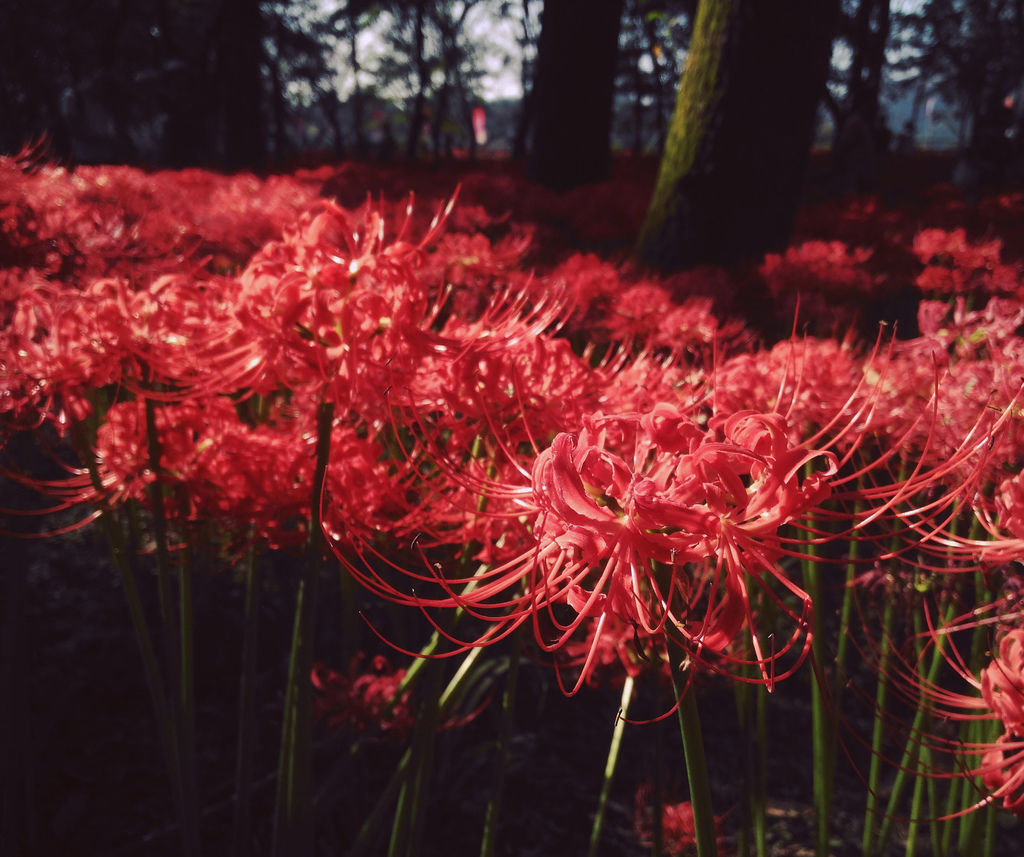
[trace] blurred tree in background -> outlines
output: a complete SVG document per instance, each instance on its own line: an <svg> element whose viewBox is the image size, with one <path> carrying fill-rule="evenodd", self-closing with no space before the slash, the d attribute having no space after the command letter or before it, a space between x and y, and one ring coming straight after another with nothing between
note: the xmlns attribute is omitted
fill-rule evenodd
<svg viewBox="0 0 1024 857"><path fill-rule="evenodd" d="M957 125L958 146L964 153L965 182L976 185L1004 180L1007 171L1021 173L1021 141L1024 136L1024 111L1020 108L1024 95L1024 0L927 0L922 5L895 15L898 36L891 63L898 76L898 87L916 90L916 104L934 108L938 103ZM916 109L911 121L919 119Z"/></svg>
<svg viewBox="0 0 1024 857"><path fill-rule="evenodd" d="M611 161L610 141L616 60L623 0L545 0L534 84L535 126L528 170L531 179L552 189L563 190L608 178Z"/></svg>
<svg viewBox="0 0 1024 857"><path fill-rule="evenodd" d="M245 169L290 165L300 158L446 158L479 153L471 115L480 106L487 112L487 151L529 160L530 175L550 187L564 189L606 177L613 149L658 155L665 145L681 70L689 47L698 0L176 0L92 0L7 0L0 44L0 151L12 153L45 134L55 156L75 162L110 162ZM833 37L803 42L804 23L794 22L792 33L775 23L794 17L801 3L780 3L764 21L765 32L777 32L788 65L820 68L822 54L832 59L827 86L815 75L796 79L799 106L782 104L772 115L753 99L745 123L762 137L805 138L808 120L818 139L834 144L838 191L864 189L871 181L870 156L881 159L893 131L904 146L949 126L948 138L964 150L963 169L979 185L1019 171L1024 91L1024 0L828 0L807 5L808 23L835 13ZM722 108L736 101L735 77L765 69L765 93L791 85L774 73L778 60L756 47L738 24L724 63L734 70ZM793 184L774 171L773 194ZM808 98L822 109L807 115ZM728 108L730 118L747 108Z"/></svg>

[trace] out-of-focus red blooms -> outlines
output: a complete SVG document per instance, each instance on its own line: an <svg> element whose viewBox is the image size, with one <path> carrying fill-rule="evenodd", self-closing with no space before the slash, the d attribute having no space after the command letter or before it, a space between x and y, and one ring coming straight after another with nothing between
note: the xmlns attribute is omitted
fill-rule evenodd
<svg viewBox="0 0 1024 857"><path fill-rule="evenodd" d="M986 788L1003 809L1020 817L1024 817L1024 741L1004 734L983 756L979 772Z"/></svg>
<svg viewBox="0 0 1024 857"><path fill-rule="evenodd" d="M642 844L649 847L654 844L654 829L655 813L661 811L662 852L670 857L696 857L697 853L696 831L693 808L690 801L667 803L660 807L652 806L653 787L648 781L640 785L635 795L634 826ZM723 826L724 816L715 817L715 828L717 847L721 851L724 845Z"/></svg>
<svg viewBox="0 0 1024 857"><path fill-rule="evenodd" d="M626 342L634 342L656 349L668 349L681 354L709 355L716 346L724 350L743 328L740 322L722 324L712 311L711 298L688 298L680 304L674 301L666 288L650 283L639 283L625 288L608 311L604 324L611 339Z"/></svg>
<svg viewBox="0 0 1024 857"><path fill-rule="evenodd" d="M820 329L840 333L854 321L853 312L874 296L877 283L875 277L863 267L873 253L866 248L850 249L842 241L809 241L788 249L782 254L767 254L759 270L774 299L774 310L784 320L792 319L799 309L799 319L813 319Z"/></svg>
<svg viewBox="0 0 1024 857"><path fill-rule="evenodd" d="M969 293L1014 294L1020 290L1020 271L1017 266L1001 264L1002 241L998 240L977 244L968 242L965 229L956 229L948 232L941 229L927 229L918 233L913 242L913 251L927 268L915 280L919 289L926 294L947 295L960 295Z"/></svg>
<svg viewBox="0 0 1024 857"><path fill-rule="evenodd" d="M364 664L366 656L360 653L352 658L347 674L339 673L320 663L314 665L311 678L316 694L314 701L314 715L332 733L348 728L363 732L370 730L395 734L399 739L409 732L414 724L414 717L409 704L408 692L400 693L400 687L407 671L393 668L383 655L374 655L368 667Z"/></svg>
<svg viewBox="0 0 1024 857"><path fill-rule="evenodd" d="M996 714L1009 734L1024 739L1024 629L1013 629L1005 634L1000 641L998 654L981 674L981 693L990 709Z"/></svg>
<svg viewBox="0 0 1024 857"><path fill-rule="evenodd" d="M1006 479L1000 484L995 497L995 506L999 525L1003 531L1009 533L1019 539L1024 539L1024 472Z"/></svg>

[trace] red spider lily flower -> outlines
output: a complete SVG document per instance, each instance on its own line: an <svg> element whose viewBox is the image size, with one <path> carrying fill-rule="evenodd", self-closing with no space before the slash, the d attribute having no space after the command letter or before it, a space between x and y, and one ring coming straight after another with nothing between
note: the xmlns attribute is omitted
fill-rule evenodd
<svg viewBox="0 0 1024 857"><path fill-rule="evenodd" d="M454 580L432 574L446 594L436 598L405 594L368 567L352 569L366 585L388 598L425 608L457 606L493 624L480 638L464 645L483 645L505 635L521 623L532 620L538 643L547 651L559 651L594 620L599 624L572 693L587 679L595 665L605 625L618 620L660 639L669 636L700 661L711 661L731 644L744 626L749 627L756 660L769 684L793 671L806 654L810 598L779 568L779 560L793 550L778 534L782 525L794 522L827 497L836 458L829 452L790 445L786 423L779 415L741 412L700 425L675 406L664 404L647 413L588 417L579 435L560 433L534 460L529 485L490 489L493 495L513 498L521 513L533 516L533 545L519 555L470 579ZM763 588L795 625L790 638L768 652L760 642L747 587ZM774 583L800 603L795 613L773 589ZM775 662L792 654L795 665L776 671ZM566 622L558 617L566 607L572 615ZM817 472L803 476L806 465L817 466ZM471 591L459 590L472 581Z"/></svg>
<svg viewBox="0 0 1024 857"><path fill-rule="evenodd" d="M653 787L648 781L638 787L635 797L634 826L642 844L646 846L654 845L654 813L661 811L662 852L670 857L697 857L696 831L693 808L690 801L667 803L659 807L652 806ZM717 847L721 851L724 845L723 826L725 816L716 816L715 827Z"/></svg>
<svg viewBox="0 0 1024 857"><path fill-rule="evenodd" d="M801 316L815 321L820 330L841 330L850 326L858 310L874 297L879 281L863 267L872 254L870 249L850 249L841 241L810 241L788 248L784 254L767 254L759 270L773 298L773 305L779 318L789 321L796 316L798 309Z"/></svg>
<svg viewBox="0 0 1024 857"><path fill-rule="evenodd" d="M1000 641L998 654L982 673L980 686L982 697L1010 734L1024 739L1024 629L1017 628L1008 632Z"/></svg>
<svg viewBox="0 0 1024 857"><path fill-rule="evenodd" d="M339 673L320 663L314 664L311 679L317 695L314 701L314 716L325 723L327 729L331 734L349 726L360 732L371 730L394 733L398 738L404 737L414 725L414 717L409 705L408 692L400 694L400 687L406 673L405 669L394 669L382 655L373 656L369 669L364 669L365 654L359 653L352 658L347 675Z"/></svg>
<svg viewBox="0 0 1024 857"><path fill-rule="evenodd" d="M247 389L266 394L283 385L289 388L326 387L331 398L348 403L384 389L404 367L403 357L417 359L432 347L428 329L441 309L418 275L425 247L437 238L454 203L452 198L416 244L408 240L406 235L413 207L410 198L405 222L392 242L386 244L384 219L378 211L368 206L355 214L325 201L320 211L304 215L296 225L285 230L283 239L265 245L238 277L240 292L233 310L235 323L210 330L205 338L194 341L198 361L206 367L203 376L185 380L192 389L213 393Z"/></svg>
<svg viewBox="0 0 1024 857"><path fill-rule="evenodd" d="M1001 800L1004 809L1024 818L1024 629L1015 628L1000 639L998 654L981 673L980 686L982 697L991 712L999 719L1005 730L996 743L983 755L979 771L985 785L991 791L991 798Z"/></svg>
<svg viewBox="0 0 1024 857"><path fill-rule="evenodd" d="M998 240L980 244L968 242L964 228L949 232L939 229L928 229L916 234L913 245L914 252L926 267L916 280L916 284L922 292L940 295L959 295L971 293L1013 294L1019 290L1020 269L1000 262L1002 242Z"/></svg>

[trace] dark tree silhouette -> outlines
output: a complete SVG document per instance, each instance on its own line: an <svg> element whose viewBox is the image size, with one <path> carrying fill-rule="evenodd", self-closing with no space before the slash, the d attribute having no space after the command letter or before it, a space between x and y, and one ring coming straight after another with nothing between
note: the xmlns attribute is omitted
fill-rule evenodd
<svg viewBox="0 0 1024 857"><path fill-rule="evenodd" d="M1024 116L1019 97L1024 70L1024 0L929 0L911 13L897 14L895 23L902 36L902 56L900 67L907 84L916 87L922 99L936 94L961 117L961 142L966 152L966 162L975 176L969 181L977 187L988 182L998 182L1013 160L1022 158L1021 141L1024 130Z"/></svg>
<svg viewBox="0 0 1024 857"><path fill-rule="evenodd" d="M642 262L670 271L704 263L729 264L783 248L788 242L797 210L818 108L827 76L837 0L792 0L769 4L760 0L702 0L652 201L638 240L637 255Z"/></svg>
<svg viewBox="0 0 1024 857"><path fill-rule="evenodd" d="M224 165L230 169L255 168L263 166L266 158L265 133L262 111L262 38L263 30L259 0L225 0L218 25L218 35L221 48L219 55L221 74L220 96L223 116Z"/></svg>
<svg viewBox="0 0 1024 857"><path fill-rule="evenodd" d="M534 134L528 165L528 175L534 181L556 190L564 190L607 178L610 168L610 138L617 45L624 0L546 0L542 16L534 88Z"/></svg>

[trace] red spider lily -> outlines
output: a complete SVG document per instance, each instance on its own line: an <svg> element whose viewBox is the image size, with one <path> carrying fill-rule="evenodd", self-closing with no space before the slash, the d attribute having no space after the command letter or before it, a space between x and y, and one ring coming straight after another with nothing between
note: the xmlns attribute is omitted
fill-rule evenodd
<svg viewBox="0 0 1024 857"><path fill-rule="evenodd" d="M996 715L1010 734L1024 738L1024 629L1017 628L1010 631L1001 639L998 654L982 673L980 687L982 695L989 707Z"/></svg>
<svg viewBox="0 0 1024 857"><path fill-rule="evenodd" d="M101 311L102 299L46 281L35 272L24 272L21 276L9 275L3 278L0 299L4 308L4 324L0 331L0 349L4 355L0 377L0 412L36 409L59 425L66 423L68 409L73 418L80 419L91 410L86 397L87 392L114 382L120 379L124 355L112 340L112 333L104 323Z"/></svg>
<svg viewBox="0 0 1024 857"><path fill-rule="evenodd" d="M405 238L412 207L409 203L405 224L391 243L385 243L385 223L378 211L368 208L354 215L331 203L323 203L319 212L307 214L278 241L267 244L238 276L240 289L231 309L234 320L209 329L189 342L201 372L179 379L195 391L214 393L246 389L266 395L281 385L291 388L326 387L336 401L357 401L370 385L378 391L386 387L388 373L396 374L401 353L419 343L439 310L415 272L426 245L438 235L454 200L436 217L426 235L415 244Z"/></svg>
<svg viewBox="0 0 1024 857"><path fill-rule="evenodd" d="M377 555L377 570L354 568L356 575L382 596L425 610L458 606L491 626L474 640L453 640L458 648L488 644L530 620L541 648L558 652L597 622L575 689L587 679L599 657L605 625L618 619L645 635L682 645L694 660L723 670L747 661L729 652L745 628L763 681L769 685L794 671L806 654L810 598L786 574L780 562L840 538L876 543L870 556L895 559L936 541L935 554L952 550L945 529L960 501L976 492L994 436L1013 411L984 412L936 462L930 447L935 435L937 399L919 405L890 439L884 430L890 415L879 410L887 385L886 364L869 357L867 370L848 360L851 375L836 399L802 412L804 372L812 379L821 364L793 365L802 345L794 343L775 394L776 413L721 409L705 423L699 397L690 409L662 401L646 412L584 416L579 434L558 432L548 446L524 462L514 443L497 446L514 466L487 474L490 459L460 459L432 441L429 454L439 463L439 474L466 488L465 514L495 504L495 516L530 521L532 545L471 577L443 574L428 562L423 573L408 572ZM766 645L751 592L760 589L792 626ZM411 576L421 589L411 594L391 580L391 570ZM812 518L834 523L831 532L807 523ZM850 519L853 504L863 507L859 517ZM902 455L910 462L900 469L894 466ZM526 435L534 450L538 437ZM443 591L432 596L430 583Z"/></svg>
<svg viewBox="0 0 1024 857"><path fill-rule="evenodd" d="M314 665L311 680L318 694L314 701L314 717L324 722L329 732L335 732L349 725L361 732L373 729L395 733L400 739L414 726L414 717L409 705L408 692L399 694L406 670L393 668L384 656L378 655L373 658L369 669L363 669L365 654L359 653L352 658L347 675L339 673L320 663Z"/></svg>
<svg viewBox="0 0 1024 857"><path fill-rule="evenodd" d="M873 255L870 249L850 249L841 241L810 241L788 248L784 254L767 254L759 270L774 298L773 305L778 316L783 319L794 318L799 307L801 316L814 320L820 329L842 329L852 322L854 313L874 296L879 282L862 266Z"/></svg>
<svg viewBox="0 0 1024 857"><path fill-rule="evenodd" d="M1002 242L997 240L982 244L973 244L967 241L965 229L957 229L949 232L939 229L928 229L916 234L913 245L914 252L927 267L915 280L922 292L943 295L959 295L971 293L1014 294L1019 290L1020 269L1000 262Z"/></svg>
<svg viewBox="0 0 1024 857"><path fill-rule="evenodd" d="M612 340L643 343L654 349L669 349L681 354L709 356L716 345L719 349L735 340L742 330L742 324L735 322L722 324L712 312L711 298L691 298L684 300L681 304L674 302L667 288L649 283L640 283L624 288L603 320L598 321Z"/></svg>
<svg viewBox="0 0 1024 857"><path fill-rule="evenodd" d="M649 847L654 843L654 813L661 811L662 852L670 857L697 857L696 829L693 808L690 801L667 803L659 807L652 807L653 786L648 782L640 785L635 795L634 826L642 844ZM724 816L715 817L715 829L718 851L722 850L724 845L723 826Z"/></svg>
<svg viewBox="0 0 1024 857"><path fill-rule="evenodd" d="M534 544L521 554L470 579L447 579L437 574L418 577L438 583L446 593L436 598L404 594L368 567L354 570L367 586L389 598L424 608L458 606L493 624L480 638L465 645L483 645L505 635L523 622L532 621L538 642L546 651L560 650L593 618L598 627L573 692L587 679L595 663L604 625L617 619L659 639L667 635L704 661L728 647L744 625L750 627L756 659L768 684L792 671L796 665L776 674L775 663L790 653L798 665L806 653L806 626L810 598L782 572L777 562L792 550L780 539L779 528L798 519L828 495L828 479L836 468L833 454L789 444L786 422L778 415L741 412L702 426L674 406L663 404L649 413L590 417L579 435L561 433L534 460L529 485L486 488L490 496L515 502L521 515L532 515ZM767 653L758 638L748 586L764 589L795 625L790 638ZM773 581L800 603L795 613L771 587ZM822 463L819 471L804 478L803 470L814 462ZM574 618L561 622L559 612L567 607Z"/></svg>

